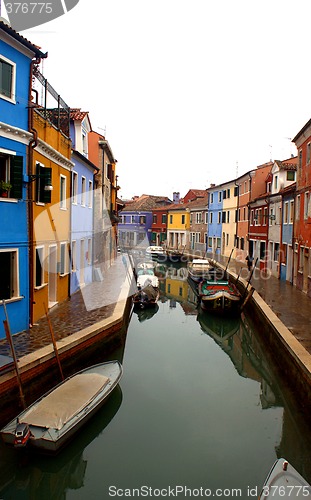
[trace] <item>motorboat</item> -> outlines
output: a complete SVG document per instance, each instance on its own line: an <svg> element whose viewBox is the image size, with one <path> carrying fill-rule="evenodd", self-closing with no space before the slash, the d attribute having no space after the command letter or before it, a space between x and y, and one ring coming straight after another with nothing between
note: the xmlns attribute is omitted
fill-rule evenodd
<svg viewBox="0 0 311 500"><path fill-rule="evenodd" d="M212 267L208 259L194 259L190 262L188 262L187 267L188 273L188 277L192 279L193 281L198 282L205 278L208 273Z"/></svg>
<svg viewBox="0 0 311 500"><path fill-rule="evenodd" d="M166 258L166 254L164 249L160 246L150 245L152 246L147 247L146 250L146 256L153 258Z"/></svg>
<svg viewBox="0 0 311 500"><path fill-rule="evenodd" d="M269 499L277 500L287 498L297 498L302 499L311 496L311 488L309 484L288 461L281 457L280 459L276 460L271 469L266 479L258 500Z"/></svg>
<svg viewBox="0 0 311 500"><path fill-rule="evenodd" d="M146 263L141 263L137 266L136 270L137 282L137 287L139 291L149 285L151 285L155 288L159 288L159 280L154 271L154 267L153 263L145 262Z"/></svg>
<svg viewBox="0 0 311 500"><path fill-rule="evenodd" d="M94 365L78 372L63 381L29 406L3 428L0 432L2 439L7 444L19 448L31 447L43 452L50 453L56 452L71 440L78 431L98 410L105 402L119 382L124 371L120 362L116 360Z"/></svg>

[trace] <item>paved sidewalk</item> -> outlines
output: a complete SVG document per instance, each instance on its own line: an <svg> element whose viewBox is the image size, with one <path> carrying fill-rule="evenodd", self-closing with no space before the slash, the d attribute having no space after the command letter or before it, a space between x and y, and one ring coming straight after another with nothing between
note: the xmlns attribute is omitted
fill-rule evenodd
<svg viewBox="0 0 311 500"><path fill-rule="evenodd" d="M131 279L126 266L129 263L124 261L120 255L109 269L104 274L103 281L94 283L87 285L77 292L69 299L51 309L49 313L49 318L54 334L56 340L60 340L97 323L102 320L109 317L113 314L116 304L120 296L122 285L126 279L129 285L131 284L132 288L129 293L133 293L133 286L130 282ZM18 358L24 356L52 343L52 339L47 317L42 317L32 328L14 335L13 338L16 354ZM0 340L0 355L11 355L11 350L6 340Z"/></svg>
<svg viewBox="0 0 311 500"><path fill-rule="evenodd" d="M304 293L289 283L272 276L266 276L256 268L251 279L251 284L267 304L282 322L293 334L309 353L311 353L311 299ZM228 269L238 274L246 280L250 277L245 263L239 261L231 260L228 265ZM217 257L218 261L226 267L228 258Z"/></svg>

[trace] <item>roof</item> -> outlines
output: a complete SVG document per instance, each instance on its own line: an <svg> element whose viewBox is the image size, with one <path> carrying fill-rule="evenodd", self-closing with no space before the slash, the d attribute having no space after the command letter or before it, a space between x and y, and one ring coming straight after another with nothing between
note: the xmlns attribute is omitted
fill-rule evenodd
<svg viewBox="0 0 311 500"><path fill-rule="evenodd" d="M87 116L89 112L85 111L81 111L81 108L70 108L70 119L74 120L81 121Z"/></svg>
<svg viewBox="0 0 311 500"><path fill-rule="evenodd" d="M289 170L296 171L297 169L297 157L292 159L296 161L295 162L291 162L288 160L283 161L277 160L275 160L275 162L278 166L280 170Z"/></svg>
<svg viewBox="0 0 311 500"><path fill-rule="evenodd" d="M123 212L128 210L131 211L149 211L153 209L161 206L165 206L171 203L168 197L162 196L158 196L142 194L139 198L129 202L126 202L124 207Z"/></svg>
<svg viewBox="0 0 311 500"><path fill-rule="evenodd" d="M35 54L37 58L46 58L48 54L47 52L43 53L40 49L40 47L34 44L21 35L12 28L2 20L0 22L0 29L7 33L10 36L26 47L30 50Z"/></svg>
<svg viewBox="0 0 311 500"><path fill-rule="evenodd" d="M302 128L296 135L292 140L293 144L294 143L298 140L300 136L304 134L310 126L311 124L311 118Z"/></svg>

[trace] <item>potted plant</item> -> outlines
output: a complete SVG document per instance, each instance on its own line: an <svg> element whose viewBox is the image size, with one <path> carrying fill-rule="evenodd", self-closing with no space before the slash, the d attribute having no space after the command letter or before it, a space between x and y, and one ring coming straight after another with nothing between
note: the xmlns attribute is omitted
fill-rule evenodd
<svg viewBox="0 0 311 500"><path fill-rule="evenodd" d="M2 197L8 197L8 192L12 187L12 185L8 182L1 180L0 181L0 193Z"/></svg>

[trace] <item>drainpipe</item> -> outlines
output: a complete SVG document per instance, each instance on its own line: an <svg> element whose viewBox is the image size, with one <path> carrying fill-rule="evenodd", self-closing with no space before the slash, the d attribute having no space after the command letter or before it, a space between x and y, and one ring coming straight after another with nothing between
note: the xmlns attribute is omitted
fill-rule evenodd
<svg viewBox="0 0 311 500"><path fill-rule="evenodd" d="M235 185L237 188L237 194L238 198L237 203L236 223L236 231L235 244L235 248L237 248L237 243L238 231L239 213L239 185L238 185L236 180L234 181ZM236 255L235 256L236 258Z"/></svg>
<svg viewBox="0 0 311 500"><path fill-rule="evenodd" d="M27 186L28 214L28 238L29 242L28 246L29 260L29 326L33 326L33 315L34 293L34 257L33 252L34 242L33 199L33 188L32 183L28 182ZM29 101L28 112L28 121L29 131L33 133L33 139L29 142L28 157L28 168L27 170L28 176L33 175L33 151L37 144L38 135L37 131L33 126L33 111L30 106L32 94L32 81L34 69L34 65L39 63L40 59L36 59L31 62L30 71L29 92L28 103ZM38 92L35 90L37 97L38 100Z"/></svg>

